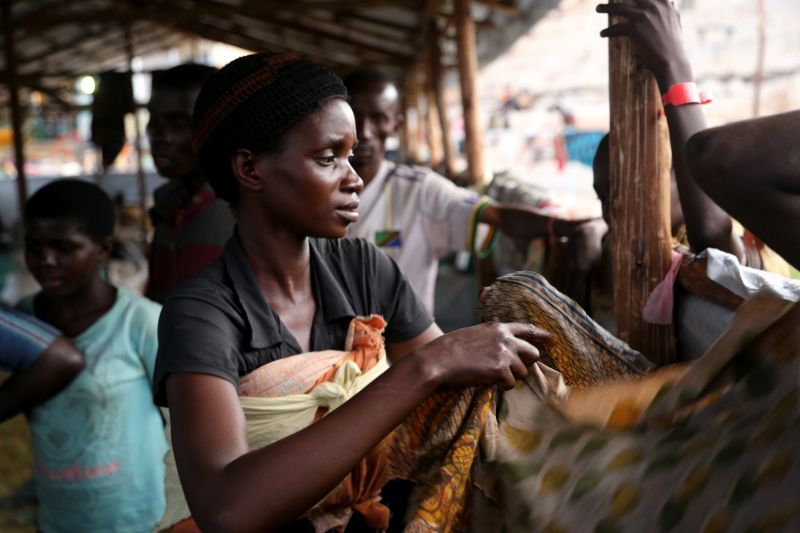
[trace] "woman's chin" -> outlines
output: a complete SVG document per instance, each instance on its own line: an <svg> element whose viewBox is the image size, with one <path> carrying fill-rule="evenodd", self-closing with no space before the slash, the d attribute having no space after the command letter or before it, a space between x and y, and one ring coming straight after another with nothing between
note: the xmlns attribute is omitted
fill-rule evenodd
<svg viewBox="0 0 800 533"><path fill-rule="evenodd" d="M343 227L330 229L325 231L321 231L311 236L316 238L331 239L338 239L346 237L348 233L347 226L341 226Z"/></svg>

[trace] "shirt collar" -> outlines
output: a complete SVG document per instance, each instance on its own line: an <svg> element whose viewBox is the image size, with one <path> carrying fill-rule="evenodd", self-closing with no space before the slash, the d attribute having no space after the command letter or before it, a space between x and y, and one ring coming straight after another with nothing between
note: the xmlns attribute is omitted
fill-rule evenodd
<svg viewBox="0 0 800 533"><path fill-rule="evenodd" d="M389 161L384 159L381 163L380 167L374 178L364 188L360 195L361 210L364 214L370 212L373 206L380 198L383 194L383 190L384 184L391 170L394 168L395 164Z"/></svg>
<svg viewBox="0 0 800 533"><path fill-rule="evenodd" d="M354 318L356 314L347 296L343 290L340 281L336 278L326 262L322 259L319 247L328 244L314 239L309 239L310 245L310 259L312 284L317 303L323 314L323 319L328 323L343 318Z"/></svg>
<svg viewBox="0 0 800 533"><path fill-rule="evenodd" d="M235 294L245 311L245 318L250 330L250 345L254 348L273 346L284 341L278 316L268 306L246 257L238 235L237 229L225 246L223 254L224 265L232 284ZM310 263L312 287L318 306L315 316L321 309L323 320L327 323L346 317L351 318L357 316L339 282L334 276L327 264L322 260L316 239L309 239L310 247Z"/></svg>
<svg viewBox="0 0 800 533"><path fill-rule="evenodd" d="M250 346L256 348L276 345L282 341L275 313L269 308L248 262L243 248L240 241L237 228L226 244L223 253L224 266L231 281L235 295L245 311L245 320L248 324L250 331Z"/></svg>

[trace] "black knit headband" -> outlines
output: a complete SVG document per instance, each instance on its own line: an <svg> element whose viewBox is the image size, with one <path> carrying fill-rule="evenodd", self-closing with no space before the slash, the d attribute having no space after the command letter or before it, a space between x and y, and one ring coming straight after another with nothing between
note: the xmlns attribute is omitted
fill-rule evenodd
<svg viewBox="0 0 800 533"><path fill-rule="evenodd" d="M206 168L209 181L219 196L233 202L236 186L222 181L232 177L224 168L233 149L260 145L266 146L280 138L293 126L319 107L320 103L332 97L345 97L346 90L340 79L325 67L293 56L259 53L238 58L224 67L203 86L195 104L192 123L192 142L201 164Z"/></svg>

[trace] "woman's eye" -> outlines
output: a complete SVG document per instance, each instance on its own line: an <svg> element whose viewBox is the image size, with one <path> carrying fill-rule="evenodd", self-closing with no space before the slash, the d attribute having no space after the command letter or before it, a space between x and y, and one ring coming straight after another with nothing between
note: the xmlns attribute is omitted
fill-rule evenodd
<svg viewBox="0 0 800 533"><path fill-rule="evenodd" d="M318 160L319 163L326 166L335 164L335 157L331 155L332 156L327 156L319 157Z"/></svg>

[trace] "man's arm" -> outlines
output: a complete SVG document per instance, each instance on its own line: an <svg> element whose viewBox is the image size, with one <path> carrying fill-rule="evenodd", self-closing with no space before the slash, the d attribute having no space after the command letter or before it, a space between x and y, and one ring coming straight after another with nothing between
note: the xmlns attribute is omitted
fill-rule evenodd
<svg viewBox="0 0 800 533"><path fill-rule="evenodd" d="M551 235L562 237L570 237L578 227L582 224L595 219L585 219L569 220L550 216L532 208L499 204L490 204L480 212L480 222L488 224L512 238L526 240L544 237Z"/></svg>
<svg viewBox="0 0 800 533"><path fill-rule="evenodd" d="M693 136L688 143L688 158L696 180L706 193L796 268L800 268L800 238L797 233L800 226L800 143L797 138L800 127L800 110L705 130Z"/></svg>
<svg viewBox="0 0 800 533"><path fill-rule="evenodd" d="M680 16L673 3L668 0L640 0L635 6L619 3L599 5L596 11L625 19L600 32L603 37L625 36L630 38L639 56L655 77L662 95L671 87L676 84L693 81L692 69L682 42ZM677 106L669 105L664 106L669 127L673 164L689 242L692 249L696 252L712 247L734 254L741 260L744 256L744 248L740 239L733 233L731 218L696 183L689 168L686 151L686 143L693 134L706 128L705 118L700 104L688 104Z"/></svg>
<svg viewBox="0 0 800 533"><path fill-rule="evenodd" d="M587 303L586 296L590 273L599 266L602 259L602 240L608 229L603 218L571 220L551 217L529 208L500 205L489 205L481 213L480 221L489 224L513 238L528 240L550 236L567 237L568 241L565 251L566 255L554 278L549 281L557 288L586 308Z"/></svg>

